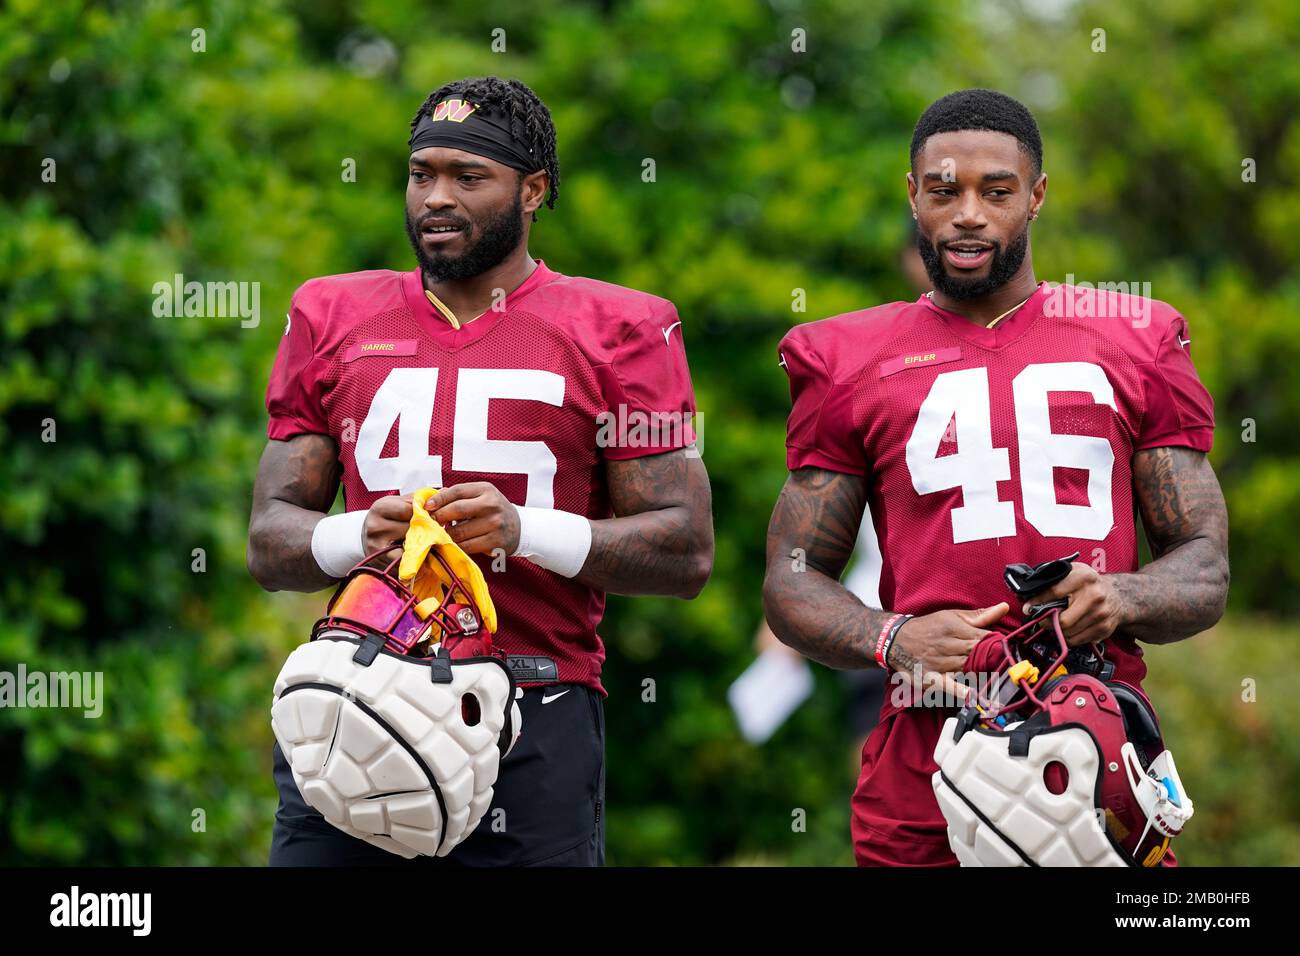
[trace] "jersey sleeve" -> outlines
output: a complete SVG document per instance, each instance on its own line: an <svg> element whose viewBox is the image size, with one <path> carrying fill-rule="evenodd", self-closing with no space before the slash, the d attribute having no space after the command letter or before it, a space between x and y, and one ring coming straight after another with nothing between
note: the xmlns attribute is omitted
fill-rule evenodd
<svg viewBox="0 0 1300 956"><path fill-rule="evenodd" d="M804 334L801 327L786 334L778 349L780 365L785 368L790 380L792 408L787 424L787 466L791 471L804 467L814 467L860 476L866 475L868 470L861 433L854 425L852 411L852 382L840 383L835 381L823 358Z"/></svg>
<svg viewBox="0 0 1300 956"><path fill-rule="evenodd" d="M601 441L602 451L607 459L625 460L672 451L688 446L696 440L692 419L695 412L695 399L683 340L683 327L674 307L669 302L635 325L614 352L609 363L596 369L608 410L608 423L601 423L606 436Z"/></svg>
<svg viewBox="0 0 1300 956"><path fill-rule="evenodd" d="M285 440L297 434L310 433L328 434L329 430L321 400L322 394L317 374L318 366L310 324L299 306L300 294L295 294L287 319L286 329L280 341L268 384L266 404L269 415L268 438L275 440Z"/></svg>
<svg viewBox="0 0 1300 956"><path fill-rule="evenodd" d="M1186 320L1175 312L1169 328L1161 339L1154 361L1140 366L1146 409L1135 447L1141 449L1165 446L1183 446L1208 453L1213 444L1214 414L1213 399L1199 378L1190 355L1190 335Z"/></svg>

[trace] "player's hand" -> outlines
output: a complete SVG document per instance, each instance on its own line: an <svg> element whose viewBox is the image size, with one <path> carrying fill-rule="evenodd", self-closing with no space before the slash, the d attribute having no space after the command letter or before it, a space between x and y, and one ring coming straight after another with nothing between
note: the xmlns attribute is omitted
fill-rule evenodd
<svg viewBox="0 0 1300 956"><path fill-rule="evenodd" d="M886 661L909 682L918 666L926 680L939 679L947 689L961 699L967 694L964 686L939 676L961 672L968 656L978 642L991 633L988 629L1009 611L1009 605L1004 602L992 607L972 610L952 609L912 618L900 626Z"/></svg>
<svg viewBox="0 0 1300 956"><path fill-rule="evenodd" d="M364 525L364 548L367 555L405 538L413 513L412 494L402 496L386 496L379 499L369 508Z"/></svg>
<svg viewBox="0 0 1300 956"><path fill-rule="evenodd" d="M469 482L443 488L424 505L431 516L445 528L450 536L467 554L489 554L500 548L508 555L513 555L519 546L520 521L517 509L495 486L487 482Z"/></svg>
<svg viewBox="0 0 1300 956"><path fill-rule="evenodd" d="M1069 598L1069 607L1060 613L1060 624L1069 646L1079 646L1103 640L1111 636L1122 622L1122 601L1107 577L1099 573L1090 565L1075 561L1068 576L1048 589L1032 597L1025 605L1026 614L1029 606L1064 597Z"/></svg>

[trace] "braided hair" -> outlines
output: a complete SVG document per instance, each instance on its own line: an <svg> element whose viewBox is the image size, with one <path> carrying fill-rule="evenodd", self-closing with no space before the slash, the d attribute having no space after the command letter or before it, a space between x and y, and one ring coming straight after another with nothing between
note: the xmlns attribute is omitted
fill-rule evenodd
<svg viewBox="0 0 1300 956"><path fill-rule="evenodd" d="M449 97L458 97L473 103L479 108L508 116L513 134L530 147L534 155L541 158L542 167L548 175L548 194L544 205L553 210L558 197L560 177L556 145L556 134L549 109L526 84L516 79L504 80L495 76L452 81L442 86L429 95L411 121L411 135L424 116L431 115L436 105ZM525 174L518 170L519 181Z"/></svg>

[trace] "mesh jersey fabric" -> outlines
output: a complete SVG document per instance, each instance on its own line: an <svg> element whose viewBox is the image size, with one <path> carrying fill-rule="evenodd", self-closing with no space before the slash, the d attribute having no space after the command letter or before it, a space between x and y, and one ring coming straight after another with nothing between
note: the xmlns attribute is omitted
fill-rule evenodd
<svg viewBox="0 0 1300 956"><path fill-rule="evenodd" d="M496 308L454 330L426 299L419 272L373 271L311 280L296 291L268 388L269 438L281 441L303 433L328 434L338 444L346 509L367 509L383 495L477 481L491 482L514 504L559 509L597 520L612 516L604 463L675 450L695 440L689 424L695 405L679 320L670 301L598 281L560 275L539 260L534 272ZM477 554L501 621L493 643L511 655L546 655L556 660L558 681L597 688L605 650L596 629L604 610L604 594L519 558L509 557L494 571L492 557ZM658 415L686 423L681 427L648 431L643 441L601 442L601 416L620 416L625 420Z"/></svg>
<svg viewBox="0 0 1300 956"><path fill-rule="evenodd" d="M1174 444L1208 452L1213 436L1213 402L1191 365L1187 320L1163 302L1044 282L1018 311L991 330L937 307L925 296L912 303L894 303L797 326L782 339L778 353L791 381L792 408L787 429L788 468L816 467L865 477L869 512L881 553L879 601L888 610L920 615L947 608L979 608L1007 600L1012 609L997 627L1018 628L1024 617L1001 577L1008 562L1041 563L1075 551L1103 572L1134 572L1138 558L1132 475L1132 456L1140 449ZM931 791L934 746L949 709L902 706L887 692L880 723L866 744L852 816L858 862L953 865L944 820ZM1139 687L1146 670L1137 644L1120 632L1104 645L1119 679Z"/></svg>

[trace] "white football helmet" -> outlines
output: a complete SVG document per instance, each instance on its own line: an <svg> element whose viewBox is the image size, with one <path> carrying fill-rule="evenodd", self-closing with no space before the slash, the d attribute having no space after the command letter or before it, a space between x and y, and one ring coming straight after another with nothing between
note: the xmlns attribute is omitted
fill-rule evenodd
<svg viewBox="0 0 1300 956"><path fill-rule="evenodd" d="M510 752L522 729L513 676L502 653L494 651L474 603L449 566L445 567L452 584L434 610L415 613L416 597L392 572L396 558L385 568L370 567L371 556L344 579L309 642L293 650L275 682L271 725L304 800L341 831L404 857L447 855L475 829L491 804L500 761ZM430 656L410 656L424 647Z"/></svg>
<svg viewBox="0 0 1300 956"><path fill-rule="evenodd" d="M931 782L947 824L950 845L962 866L1158 866L1194 811L1170 753L1164 746L1153 707L1139 688L1066 667L1082 663L1085 671L1100 667L1099 654L1088 667L1085 654L1071 654L1059 625L1060 607L1051 608L1010 635L990 634L970 657L985 664L973 669L1002 673L1004 679L993 696L977 695L959 714L945 722L933 757L938 767Z"/></svg>

